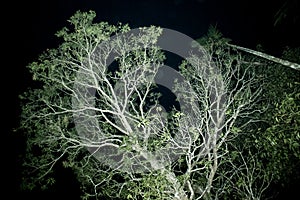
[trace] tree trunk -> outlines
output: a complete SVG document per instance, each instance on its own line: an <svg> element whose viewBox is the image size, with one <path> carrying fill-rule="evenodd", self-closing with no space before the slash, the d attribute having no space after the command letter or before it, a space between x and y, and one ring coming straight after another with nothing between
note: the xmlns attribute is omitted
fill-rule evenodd
<svg viewBox="0 0 300 200"><path fill-rule="evenodd" d="M246 48L231 44L228 44L228 46L238 49L243 51L266 59L282 65L289 67L293 69L300 70L300 65L296 63L295 63L285 60L269 55L261 52Z"/></svg>

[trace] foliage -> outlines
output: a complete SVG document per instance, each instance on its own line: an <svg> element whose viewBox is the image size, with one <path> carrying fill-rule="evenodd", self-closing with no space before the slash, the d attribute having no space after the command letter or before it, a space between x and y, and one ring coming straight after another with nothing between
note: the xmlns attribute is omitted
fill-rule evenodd
<svg viewBox="0 0 300 200"><path fill-rule="evenodd" d="M272 180L278 181L288 174L288 169L295 170L299 159L299 118L300 114L298 80L299 74L255 57L240 53L237 49L227 45L230 40L223 37L221 33L214 28L210 28L207 35L198 40L204 53L203 58L192 54L178 67L180 72L193 89L189 92L181 84L176 85L176 90L183 92L181 98L188 102L194 102L191 107L193 114L187 114L175 109L167 113L168 126L162 128L156 124L165 124L158 106L160 94L152 93L156 88L156 84L149 84L150 73L156 74L166 57L157 45L158 39L162 32L160 27L140 28L140 35L122 38L120 33L127 33L131 30L128 25L110 25L106 22L94 23L95 12L77 12L69 20L72 28L64 28L55 34L63 41L57 49L46 50L37 61L31 63L27 66L40 87L29 90L20 96L23 103L21 128L28 138L26 158L24 164L24 189L32 189L36 186L46 189L50 185L55 183L53 176L55 165L60 164L67 168L71 168L81 185L82 199L104 198L113 199L254 199L264 198L264 192ZM150 154L157 149L175 152L179 149L185 149L173 163L169 156L165 158L163 166ZM132 172L132 163L136 159L143 169L152 168L146 172ZM106 66L110 53L114 53L117 67ZM285 52L285 57L294 57L297 52L289 50ZM120 93L122 98L115 94L123 88L128 92ZM118 162L112 165L114 157L121 157ZM95 102L95 108L91 108L89 101ZM150 112L148 108L156 108L156 112ZM90 92L95 90L95 96L91 97ZM196 44L192 44L194 48L201 48ZM128 170L117 170L120 166ZM85 135L77 134L83 130ZM175 131L179 136L174 138ZM103 48L99 50L100 43Z"/></svg>
<svg viewBox="0 0 300 200"><path fill-rule="evenodd" d="M68 88L72 88L74 84L68 80L75 79L76 73L73 67L81 64L90 51L102 41L106 40L113 34L120 32L124 32L128 30L128 26L124 25L112 26L105 22L97 23L92 23L96 12L83 13L78 11L75 15L70 18L69 22L73 26L71 32L68 28L64 28L56 34L60 38L64 41L57 49L49 49L40 56L37 62L33 62L28 65L28 68L32 74L32 79L38 82L41 88L37 89L31 89L19 96L22 101L22 113L21 128L28 138L26 160L24 164L26 174L24 181L24 189L32 189L37 185L41 185L44 189L49 184L53 183L51 176L52 168L61 158L65 159L64 165L70 167L79 159L76 155L84 154L86 150L78 145L75 140L71 142L68 138L76 137L77 134L72 119L72 113L65 110L72 110L72 100ZM82 44L89 44L83 48ZM71 151L76 150L75 154ZM53 113L54 111L60 114Z"/></svg>
<svg viewBox="0 0 300 200"><path fill-rule="evenodd" d="M265 71L267 83L265 87L265 98L268 99L268 109L266 113L263 117L267 124L265 128L260 130L259 131L256 139L261 146L259 148L262 152L260 156L262 160L265 160L266 164L266 171L270 172L275 183L278 183L282 185L286 185L293 179L299 179L300 155L299 147L300 141L299 133L300 117L300 92L299 88L300 80L300 75L299 71L288 69L283 69L279 66L275 66ZM300 62L299 58L300 54L299 48L293 49L287 48L283 53L283 58L292 60L299 63Z"/></svg>

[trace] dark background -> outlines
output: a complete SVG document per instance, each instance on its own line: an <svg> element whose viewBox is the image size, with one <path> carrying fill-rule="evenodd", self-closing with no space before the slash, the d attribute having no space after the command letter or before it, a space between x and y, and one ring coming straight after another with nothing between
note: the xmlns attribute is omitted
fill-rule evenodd
<svg viewBox="0 0 300 200"><path fill-rule="evenodd" d="M54 34L63 27L69 25L67 21L77 10L86 11L93 10L97 13L96 21L106 21L113 24L120 22L127 23L133 28L142 26L155 25L179 31L195 39L206 34L209 25L216 25L225 37L232 39L232 43L250 48L255 48L257 44L263 45L267 52L278 57L285 46L300 46L299 35L299 20L295 23L289 18L280 25L274 27L274 15L286 0L273 1L253 0L109 0L105 1L99 0L42 0L40 1L12 1L7 5L1 7L3 44L2 49L2 57L3 61L2 68L2 98L5 102L3 107L4 113L5 137L2 142L4 147L3 152L4 181L5 187L4 192L11 196L3 199L15 199L12 197L37 197L43 199L66 199L78 199L79 188L70 172L65 170L57 169L57 184L49 191L41 193L30 193L26 194L18 192L20 181L20 157L24 151L24 138L13 133L12 129L18 126L18 118L20 114L20 108L17 96L33 85L31 77L26 68L27 64L37 59L38 55L48 48L55 48L59 42ZM282 196L297 192L293 187L289 191L282 191Z"/></svg>

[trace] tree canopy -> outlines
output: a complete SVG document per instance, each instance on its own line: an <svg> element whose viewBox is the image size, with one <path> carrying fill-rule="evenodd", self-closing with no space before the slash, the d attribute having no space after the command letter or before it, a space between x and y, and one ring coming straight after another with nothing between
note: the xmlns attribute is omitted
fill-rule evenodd
<svg viewBox="0 0 300 200"><path fill-rule="evenodd" d="M261 199L276 195L270 191L270 186L280 183L286 185L292 176L298 178L300 133L300 92L299 49L286 49L281 58L276 58L260 52L233 45L215 28L211 27L207 34L194 43L189 44L192 50L176 69L162 68L169 71L160 71L164 64L166 54L159 44L165 30L157 26L143 27L134 31L126 24L111 25L105 22L94 22L95 12L82 12L78 11L69 20L71 26L58 31L56 35L62 42L57 48L47 50L35 61L28 65L33 80L37 82L38 87L30 89L20 96L22 103L21 133L27 136L27 150L24 162L24 171L23 190L31 190L38 186L45 190L55 183L53 176L54 166L61 165L72 170L81 186L82 199L211 199ZM173 93L178 94L169 105L160 105L163 97L167 96L158 79L166 80L171 73L178 74L177 79L172 79ZM183 102L189 102L186 106Z"/></svg>

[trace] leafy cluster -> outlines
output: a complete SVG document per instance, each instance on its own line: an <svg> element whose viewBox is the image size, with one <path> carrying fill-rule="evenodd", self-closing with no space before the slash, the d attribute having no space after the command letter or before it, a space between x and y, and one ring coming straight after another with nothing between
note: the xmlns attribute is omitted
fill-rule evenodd
<svg viewBox="0 0 300 200"><path fill-rule="evenodd" d="M159 95L151 94L153 88L145 77L141 77L136 67L144 73L154 72L163 63L164 55L156 45L162 29L153 26L148 29L140 29L146 33L140 37L132 37L128 41L117 38L112 46L104 46L106 50L96 55L106 58L116 48L118 70L103 67L105 63L98 62L94 56L99 44L108 41L111 37L130 30L128 25L111 25L105 22L96 23L93 21L96 15L93 11L87 13L78 11L70 19L71 29L64 28L55 34L63 41L56 49L48 50L41 55L36 62L29 63L28 67L39 87L29 90L20 96L22 103L22 111L21 128L27 139L27 150L24 165L24 177L23 188L31 190L37 186L46 189L56 182L52 175L57 164L72 169L81 186L82 199L104 198L109 199L256 199L267 197L266 191L270 184L287 184L292 176L299 178L297 173L300 163L300 88L299 71L295 71L250 55L228 45L230 41L213 27L198 41L207 53L205 59L192 56L180 65L179 70L189 83L194 91L185 91L183 98L198 103L199 107L191 107L196 114L192 117L175 110L168 113L169 124L164 128L157 127L153 121L161 119L158 112L152 116L146 110L153 105L157 105ZM95 157L108 145L115 149L116 156L122 155L122 151L135 151L143 154L145 149L153 153L156 149L167 148L171 140L175 150L184 147L187 153L181 156L173 163L161 169L150 162L156 168L147 174L119 171L100 162ZM96 106L95 115L79 101L78 110L73 110L74 99L81 99L80 95L74 91L74 84L79 80L76 76L80 69L85 76L81 79L92 77L98 80L83 88L96 89L96 96L93 100ZM73 118L81 108L87 110L84 114L91 118L96 117L95 121L84 120L79 128L86 130L89 137L84 138L79 134ZM300 63L300 49L286 49L282 58ZM132 92L125 100L115 96L111 87L121 90L125 86ZM182 135L180 140L172 140L175 131ZM85 89L81 96L87 97L90 91ZM147 95L151 97L150 103L145 101ZM134 134L142 130L144 135ZM105 157L108 164L112 158ZM119 116L118 121L113 115ZM93 126L98 123L100 128ZM198 44L192 44L196 49ZM128 104L129 110L124 109ZM151 131L155 133L147 135Z"/></svg>

